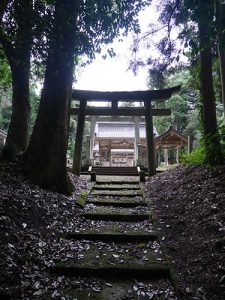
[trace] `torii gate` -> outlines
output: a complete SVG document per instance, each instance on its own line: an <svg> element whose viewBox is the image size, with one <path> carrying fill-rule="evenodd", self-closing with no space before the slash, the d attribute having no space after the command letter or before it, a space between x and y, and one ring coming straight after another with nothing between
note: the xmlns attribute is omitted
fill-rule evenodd
<svg viewBox="0 0 225 300"><path fill-rule="evenodd" d="M80 101L79 108L71 108L70 115L78 115L77 131L75 143L75 147L73 163L73 173L79 176L81 167L81 155L82 151L83 137L85 122L85 118L87 115L92 116L145 116L146 128L147 151L148 167L148 177L156 174L154 141L153 126L153 116L166 116L171 115L170 109L152 109L151 102L169 99L173 93L178 92L182 86L177 86L175 87L158 90L136 91L125 91L105 92L95 91L77 90L73 90L72 99ZM98 108L96 107L87 107L87 101L104 101L111 102L111 107ZM144 107L118 107L118 101L140 102L144 102Z"/></svg>

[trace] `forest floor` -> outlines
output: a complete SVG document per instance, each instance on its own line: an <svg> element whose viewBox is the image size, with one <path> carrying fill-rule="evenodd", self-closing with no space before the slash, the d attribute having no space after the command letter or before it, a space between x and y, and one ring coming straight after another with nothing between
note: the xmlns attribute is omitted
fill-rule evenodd
<svg viewBox="0 0 225 300"><path fill-rule="evenodd" d="M104 282L96 278L84 279L80 278L68 279L64 276L54 276L47 271L57 261L65 261L76 253L81 253L84 244L71 245L61 237L67 232L74 231L78 228L86 229L89 225L80 216L82 209L77 206L75 201L81 191L88 189L88 184L85 180L70 176L76 188L74 195L69 197L47 191L29 183L23 176L20 168L15 164L0 162L0 265L0 299L67 299L61 291L72 284L80 289L87 288L96 292L102 288ZM225 300L225 167L221 167L213 171L203 167L177 167L148 179L145 188L146 194L152 206L162 246L164 247L177 279L180 290L185 299L202 300Z"/></svg>
<svg viewBox="0 0 225 300"><path fill-rule="evenodd" d="M154 177L148 180L145 189L146 194L151 204L156 221L159 235L170 262L177 278L178 284L183 294L187 299L218 300L225 299L225 167L223 166L218 168L213 171L203 167L191 166L193 167L177 167Z"/></svg>

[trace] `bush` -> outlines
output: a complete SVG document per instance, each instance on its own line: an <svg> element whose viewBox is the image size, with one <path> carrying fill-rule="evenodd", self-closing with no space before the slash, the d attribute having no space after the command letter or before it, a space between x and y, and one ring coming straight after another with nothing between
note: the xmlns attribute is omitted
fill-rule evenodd
<svg viewBox="0 0 225 300"><path fill-rule="evenodd" d="M180 159L182 164L187 165L194 165L192 164L202 165L204 164L206 159L205 155L205 151L203 147L200 147L193 151L189 154L188 153L184 153L181 155L181 159Z"/></svg>

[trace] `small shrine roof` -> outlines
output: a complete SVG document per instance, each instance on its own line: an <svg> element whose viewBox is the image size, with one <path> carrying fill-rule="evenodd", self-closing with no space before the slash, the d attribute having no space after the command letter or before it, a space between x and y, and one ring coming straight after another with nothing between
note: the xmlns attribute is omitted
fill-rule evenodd
<svg viewBox="0 0 225 300"><path fill-rule="evenodd" d="M162 134L157 136L155 139L155 142L156 146L164 146L169 145L167 146L174 145L186 145L188 144L188 140L187 136L186 136L177 130L172 126L169 129Z"/></svg>

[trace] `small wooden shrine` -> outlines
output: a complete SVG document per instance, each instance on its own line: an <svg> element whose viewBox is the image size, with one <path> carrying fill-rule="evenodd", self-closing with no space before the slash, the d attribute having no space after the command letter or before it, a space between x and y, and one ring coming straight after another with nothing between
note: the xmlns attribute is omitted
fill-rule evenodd
<svg viewBox="0 0 225 300"><path fill-rule="evenodd" d="M161 163L161 151L163 151L164 162L167 166L169 163L169 161L173 163L179 163L179 154L181 149L188 146L188 137L187 137L177 130L172 126L169 129L162 134L154 138L155 147L157 154L158 165L162 164ZM169 151L170 153L170 158L169 155Z"/></svg>

